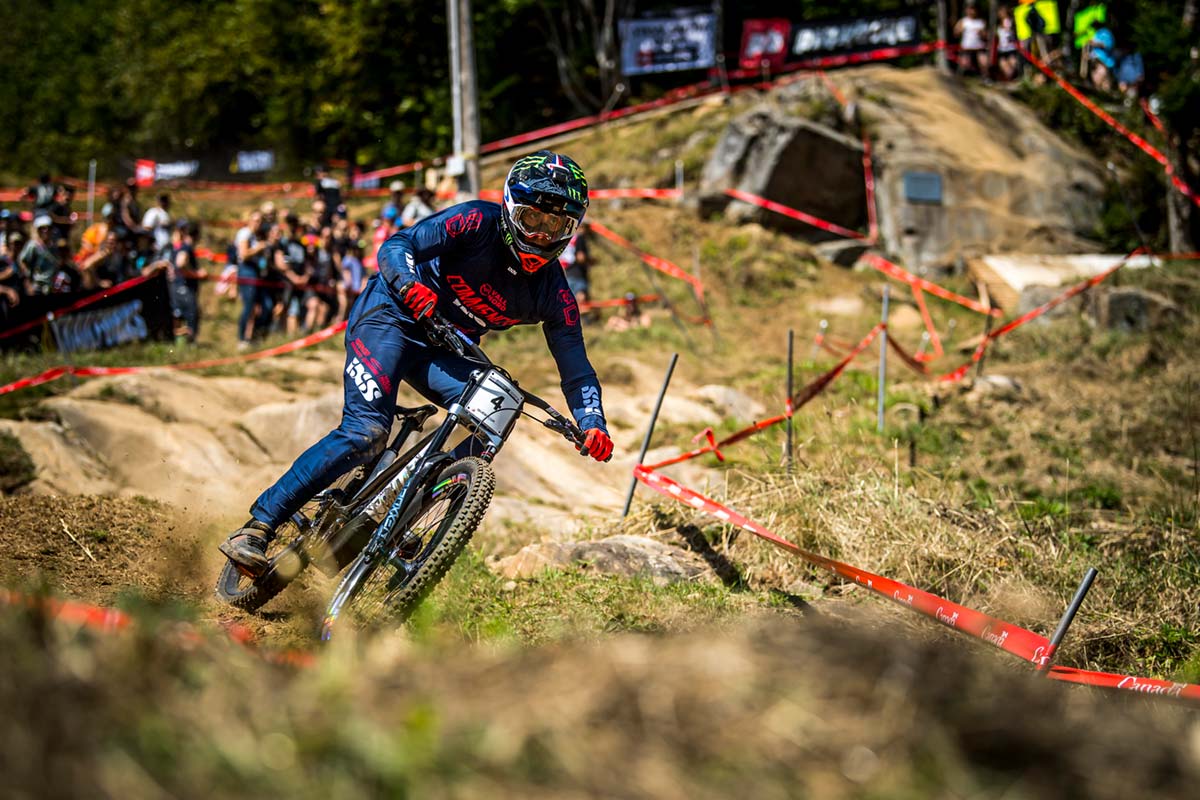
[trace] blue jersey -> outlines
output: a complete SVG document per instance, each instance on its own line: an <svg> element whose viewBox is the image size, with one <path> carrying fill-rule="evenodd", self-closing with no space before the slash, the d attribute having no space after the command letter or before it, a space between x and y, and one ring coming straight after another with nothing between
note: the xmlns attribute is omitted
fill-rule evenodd
<svg viewBox="0 0 1200 800"><path fill-rule="evenodd" d="M487 331L507 329L515 325L540 323L559 371L563 393L580 428L606 430L597 376L586 355L578 306L557 260L549 262L532 275L524 272L502 237L499 204L483 201L472 201L453 206L391 235L378 250L378 269L403 319L413 319L401 301L400 286L416 280L437 292L439 313L477 341Z"/></svg>

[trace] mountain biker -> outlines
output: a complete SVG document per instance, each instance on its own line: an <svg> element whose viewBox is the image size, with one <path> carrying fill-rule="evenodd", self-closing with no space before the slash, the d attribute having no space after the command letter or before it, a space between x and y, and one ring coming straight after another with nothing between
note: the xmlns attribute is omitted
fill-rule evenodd
<svg viewBox="0 0 1200 800"><path fill-rule="evenodd" d="M610 459L614 447L607 431L598 379L587 357L576 302L557 260L584 216L589 203L586 176L573 159L545 150L517 160L506 177L501 202L471 201L455 205L391 235L378 252L379 272L371 277L350 311L345 337L344 406L341 424L302 454L289 470L253 503L250 520L221 544L220 550L243 572L257 577L268 565L266 550L276 527L347 470L369 461L384 448L395 410L398 385L402 380L444 408L457 401L476 364L426 341L419 322L437 309L473 342L489 331L540 322L559 371L562 390L576 422L586 435L580 453L601 462ZM466 455L473 437L458 447Z"/></svg>

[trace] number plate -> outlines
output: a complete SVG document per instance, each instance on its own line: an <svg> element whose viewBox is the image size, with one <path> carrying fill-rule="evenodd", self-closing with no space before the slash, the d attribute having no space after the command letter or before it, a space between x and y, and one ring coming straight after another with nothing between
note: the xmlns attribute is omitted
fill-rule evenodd
<svg viewBox="0 0 1200 800"><path fill-rule="evenodd" d="M487 432L500 437L506 437L523 405L525 395L508 379L497 370L489 370L479 381L475 389L463 402L463 406L468 416L475 425Z"/></svg>

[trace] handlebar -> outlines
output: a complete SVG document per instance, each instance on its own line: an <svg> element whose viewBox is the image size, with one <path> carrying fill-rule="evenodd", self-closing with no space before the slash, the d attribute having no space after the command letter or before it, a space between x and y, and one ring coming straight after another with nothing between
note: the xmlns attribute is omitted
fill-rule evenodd
<svg viewBox="0 0 1200 800"><path fill-rule="evenodd" d="M468 339L440 313L435 310L423 320L428 337L436 344L442 345L457 355L480 363L486 366L499 369L477 344ZM548 418L540 421L543 426L557 433L569 442L579 448L583 446L585 435L577 425L552 407L546 400L524 389L520 388L527 402L547 414Z"/></svg>
<svg viewBox="0 0 1200 800"><path fill-rule="evenodd" d="M495 366L491 360L477 344L471 341L443 316L435 310L423 320L426 327L426 333L435 343L443 346L460 356L479 362L487 366Z"/></svg>

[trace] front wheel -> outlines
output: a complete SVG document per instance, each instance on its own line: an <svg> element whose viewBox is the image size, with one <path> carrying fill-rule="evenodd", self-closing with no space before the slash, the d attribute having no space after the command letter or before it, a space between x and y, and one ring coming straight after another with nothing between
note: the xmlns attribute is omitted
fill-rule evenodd
<svg viewBox="0 0 1200 800"><path fill-rule="evenodd" d="M403 622L442 578L465 547L482 519L493 494L495 481L491 466L480 458L468 457L454 462L441 471L413 501L419 505L406 531L393 531L384 547L372 553L370 548L361 553L352 564L330 603L321 634L323 641L331 638L334 624L349 610L359 625L376 626L387 620Z"/></svg>

